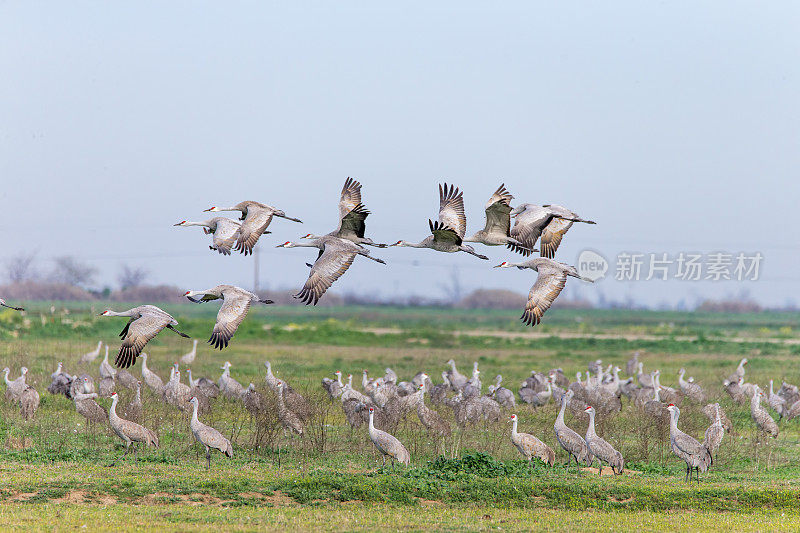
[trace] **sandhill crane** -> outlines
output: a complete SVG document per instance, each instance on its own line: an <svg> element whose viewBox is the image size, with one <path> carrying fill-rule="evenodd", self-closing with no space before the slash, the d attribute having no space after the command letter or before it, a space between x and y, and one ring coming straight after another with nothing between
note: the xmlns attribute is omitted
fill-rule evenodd
<svg viewBox="0 0 800 533"><path fill-rule="evenodd" d="M692 401L698 403L705 403L705 394L699 384L691 382L684 381L685 369L681 368L679 372L679 383L682 393Z"/></svg>
<svg viewBox="0 0 800 533"><path fill-rule="evenodd" d="M770 407L778 413L780 419L782 419L786 411L787 406L784 398L779 395L774 393L774 382L771 378L769 381L769 395L767 399Z"/></svg>
<svg viewBox="0 0 800 533"><path fill-rule="evenodd" d="M1 298L0 299L0 306L8 308L13 310L20 311L25 311L25 309L21 307L17 307L7 304L5 300Z"/></svg>
<svg viewBox="0 0 800 533"><path fill-rule="evenodd" d="M375 428L374 421L374 417L375 407L369 407L369 425L368 430L370 438L376 448L382 455L384 466L386 461L387 456L391 458L393 467L395 461L408 465L410 462L410 454L403 444L395 437L384 431Z"/></svg>
<svg viewBox="0 0 800 533"><path fill-rule="evenodd" d="M439 185L439 192L440 202L438 222L429 221L430 235L421 242L415 243L399 240L391 246L422 248L428 248L441 252L452 253L462 251L475 256L481 259L488 260L487 256L476 253L472 246L463 244L466 228L466 217L464 212L463 197L459 189L453 186L448 186L445 182L444 186Z"/></svg>
<svg viewBox="0 0 800 533"><path fill-rule="evenodd" d="M720 408L718 403L714 403L714 408L715 414L713 423L707 428L705 432L703 444L709 451L712 455L716 453L724 437L725 432L720 415Z"/></svg>
<svg viewBox="0 0 800 533"><path fill-rule="evenodd" d="M504 408L511 409L515 407L516 401L514 393L510 390L501 386L502 380L502 375L497 375L495 379L495 384L490 386L488 390L490 395Z"/></svg>
<svg viewBox="0 0 800 533"><path fill-rule="evenodd" d="M115 391L115 379L108 377L110 378L102 378L99 382L98 386L99 396L103 398L110 398L111 394Z"/></svg>
<svg viewBox="0 0 800 533"><path fill-rule="evenodd" d="M96 403L94 399L98 397L98 393L84 393L76 391L71 395L77 412L86 418L88 422L97 423L105 423L107 420L107 414L105 409ZM84 390L88 385L88 379L83 377L84 385Z"/></svg>
<svg viewBox="0 0 800 533"><path fill-rule="evenodd" d="M302 436L304 432L304 426L299 416L287 408L284 396L284 388L283 383L279 380L276 385L277 389L277 411L278 419L285 431L292 432Z"/></svg>
<svg viewBox="0 0 800 533"><path fill-rule="evenodd" d="M470 237L463 239L463 242L477 242L489 246L504 246L510 243L516 245L520 249L526 249L525 245L510 236L510 214L512 210L510 202L514 197L508 192L503 184L493 193L485 206L485 217L486 219L484 228L480 230Z"/></svg>
<svg viewBox="0 0 800 533"><path fill-rule="evenodd" d="M147 367L147 361L148 357L146 353L142 353L141 356L142 363L141 368L141 374L143 382L154 392L160 395L163 393L164 385L163 380L156 374Z"/></svg>
<svg viewBox="0 0 800 533"><path fill-rule="evenodd" d="M660 380L660 371L656 370L654 373L654 386L656 389L660 389L660 394L663 399L668 403L673 403L677 405L680 405L682 398L681 394L673 388L671 387L661 385Z"/></svg>
<svg viewBox="0 0 800 533"><path fill-rule="evenodd" d="M109 310L104 311L100 316L129 317L129 321L120 334L122 342L119 352L115 360L116 367L127 368L134 364L136 359L146 344L165 328L169 329L185 338L190 337L174 328L179 323L170 315L156 306L150 305L143 305L121 312Z"/></svg>
<svg viewBox="0 0 800 533"><path fill-rule="evenodd" d="M221 368L223 371L218 381L218 385L220 390L226 397L234 399L239 399L245 390L240 383L230 376L230 369L233 365L227 360Z"/></svg>
<svg viewBox="0 0 800 533"><path fill-rule="evenodd" d="M123 458L128 454L132 444L136 463L138 463L138 458L137 443L143 443L147 446L158 448L159 444L159 440L156 434L152 431L135 422L119 417L116 412L116 408L119 398L117 393L111 394L111 406L108 415L110 425L115 434L122 440L125 446L125 452L122 457ZM112 465L116 463L116 460Z"/></svg>
<svg viewBox="0 0 800 533"><path fill-rule="evenodd" d="M462 389L466 384L468 380L467 377L462 374L457 370L455 362L452 358L446 363L450 366L450 370L447 373L447 378L453 390L456 391Z"/></svg>
<svg viewBox="0 0 800 533"><path fill-rule="evenodd" d="M589 417L589 424L585 439L590 455L598 460L598 472L602 477L603 462L605 462L611 467L614 474L621 475L624 468L624 460L622 454L618 451L609 443L605 440L597 435L595 428L595 409L591 406L587 406L585 410Z"/></svg>
<svg viewBox="0 0 800 533"><path fill-rule="evenodd" d="M73 398L74 394L79 393L89 394L90 393L95 392L94 379L89 375L85 373L79 375L73 376L73 379L70 384L69 393L68 398Z"/></svg>
<svg viewBox="0 0 800 533"><path fill-rule="evenodd" d="M644 388L651 388L654 386L652 374L648 374L643 371L643 363L639 361L638 368L637 379L640 385Z"/></svg>
<svg viewBox="0 0 800 533"><path fill-rule="evenodd" d="M230 340L247 314L252 303L273 304L272 300L262 299L255 294L238 287L230 285L219 285L211 289L199 291L187 291L184 295L191 301L195 303L202 303L222 298L223 302L217 315L216 322L208 342L215 348L222 349L228 346Z"/></svg>
<svg viewBox="0 0 800 533"><path fill-rule="evenodd" d="M693 469L696 471L698 483L700 471L705 472L713 463L712 455L708 448L692 437L683 432L678 429L677 424L680 414L679 408L673 404L669 404L666 409L671 413L670 422L670 443L672 452L681 459L685 461L687 466L686 473L686 481L691 481L691 474Z"/></svg>
<svg viewBox="0 0 800 533"><path fill-rule="evenodd" d="M360 245L369 245L385 249L386 244L375 243L372 239L365 237L365 220L370 213L361 201L361 183L348 176L342 189L338 206L339 212L337 229L327 235L348 240ZM320 238L309 233L305 238Z"/></svg>
<svg viewBox="0 0 800 533"><path fill-rule="evenodd" d="M174 370L169 381L164 387L163 395L164 399L167 403L176 407L181 410L188 410L188 403L192 396L190 387L180 382L180 373L178 369L178 363L174 363Z"/></svg>
<svg viewBox="0 0 800 533"><path fill-rule="evenodd" d="M7 379L11 370L7 367L3 369L4 374L4 378L7 388L5 394L7 399L15 402L19 401L20 397L27 386L26 379L26 375L29 370L25 367L21 367L20 371L21 373L19 377L13 380Z"/></svg>
<svg viewBox="0 0 800 533"><path fill-rule="evenodd" d="M425 427L429 433L435 434L439 436L449 436L451 433L450 425L445 421L437 411L429 408L425 405L424 396L427 386L425 381L418 386L421 393L418 398L416 406L418 418Z"/></svg>
<svg viewBox="0 0 800 533"><path fill-rule="evenodd" d="M74 377L63 371L63 363L59 361L57 369L55 372L51 374L51 383L46 390L51 394L62 394L68 397L71 383Z"/></svg>
<svg viewBox="0 0 800 533"><path fill-rule="evenodd" d="M526 459L532 463L533 457L537 457L549 466L555 465L555 456L554 452L551 448L536 437L527 433L520 433L517 431L518 423L518 418L516 414L512 414L510 420L512 423L511 438L511 442Z"/></svg>
<svg viewBox="0 0 800 533"><path fill-rule="evenodd" d="M217 383L214 382L207 378L203 377L194 380L191 369L186 369L190 388L198 390L205 398L215 398L219 395L220 389Z"/></svg>
<svg viewBox="0 0 800 533"><path fill-rule="evenodd" d="M338 398L342 394L343 384L341 379L342 373L341 371L337 370L334 374L336 377L335 381L329 378L323 378L322 383L323 388L326 390L330 398L333 399Z"/></svg>
<svg viewBox="0 0 800 533"><path fill-rule="evenodd" d="M206 234L212 234L212 243L209 247L210 250L214 250L223 255L231 255L231 249L241 236L240 228L241 224L233 220L223 217L216 217L206 221L198 222L183 221L174 225L183 227L194 226L199 226L203 227ZM263 231L262 234L269 234L269 231Z"/></svg>
<svg viewBox="0 0 800 533"><path fill-rule="evenodd" d="M99 372L101 379L110 378L113 380L116 376L116 371L110 364L108 360L109 350L108 345L106 345L104 358L100 365Z"/></svg>
<svg viewBox="0 0 800 533"><path fill-rule="evenodd" d="M21 394L19 399L21 416L26 420L31 420L34 416L39 407L40 399L38 392L33 387L26 385Z"/></svg>
<svg viewBox="0 0 800 533"><path fill-rule="evenodd" d="M259 416L266 408L266 402L262 394L256 390L255 385L251 382L245 391L241 399L244 406L253 417Z"/></svg>
<svg viewBox="0 0 800 533"><path fill-rule="evenodd" d="M272 391L277 393L278 382L282 383L284 399L287 407L304 421L309 420L311 413L311 408L307 400L284 380L280 380L273 375L270 360L264 363L267 373L264 380Z"/></svg>
<svg viewBox="0 0 800 533"><path fill-rule="evenodd" d="M715 403L713 404L708 404L702 408L702 412L709 420L712 425L715 421L718 413L723 427L726 432L730 433L733 428L732 423L719 403Z"/></svg>
<svg viewBox="0 0 800 533"><path fill-rule="evenodd" d="M588 465L594 460L584 439L574 431L565 425L564 416L567 405L575 394L569 389L564 395L562 399L562 405L554 425L554 429L557 440L563 449L569 454L567 466L570 464L572 458L575 458L576 464L585 463Z"/></svg>
<svg viewBox="0 0 800 533"><path fill-rule="evenodd" d="M760 431L773 438L777 438L779 431L778 425L766 410L761 407L761 401L764 395L756 384L754 387L754 393L751 399L751 417Z"/></svg>
<svg viewBox="0 0 800 533"><path fill-rule="evenodd" d="M180 363L186 365L191 365L195 361L197 350L197 346L198 342L195 338L193 341L193 346L191 351L183 355L180 359Z"/></svg>
<svg viewBox="0 0 800 533"><path fill-rule="evenodd" d="M516 220L510 231L510 236L515 240L522 243L522 246L511 243L507 245L509 249L521 253L526 256L530 254L541 235L542 237L542 247L541 256L552 258L565 233L571 226L571 222L582 222L593 224L595 222L582 219L570 211L560 206L540 206L528 203L524 203L519 205L510 212L510 217ZM551 225L556 219L560 219L556 223Z"/></svg>
<svg viewBox="0 0 800 533"><path fill-rule="evenodd" d="M728 381L734 382L739 381L740 378L744 379L746 371L745 372L745 367L748 363L748 358L742 358L733 374L728 377Z"/></svg>
<svg viewBox="0 0 800 533"><path fill-rule="evenodd" d="M467 382L463 390L466 397L477 396L481 394L482 385L481 381L479 377L480 373L477 362L475 362L473 369L472 376Z"/></svg>
<svg viewBox="0 0 800 533"><path fill-rule="evenodd" d="M799 416L800 416L800 399L799 401L794 402L791 407L787 410L786 415L786 420L789 421Z"/></svg>
<svg viewBox="0 0 800 533"><path fill-rule="evenodd" d="M253 201L244 201L234 206L225 208L212 207L205 210L210 212L231 211L239 211L243 214L240 219L242 222L238 232L240 233L234 249L246 255L252 254L253 249L261 235L266 231L274 216L301 223L301 220L287 216L283 211L261 203Z"/></svg>
<svg viewBox="0 0 800 533"><path fill-rule="evenodd" d="M734 381L724 380L723 384L726 391L731 397L734 401L740 405L744 405L749 399L741 385L741 378L737 379L739 380Z"/></svg>
<svg viewBox="0 0 800 533"><path fill-rule="evenodd" d="M538 392L529 387L524 387L519 390L519 394L522 401L530 404L537 408L548 403L552 396L552 383L548 380L547 380L544 391Z"/></svg>
<svg viewBox="0 0 800 533"><path fill-rule="evenodd" d="M85 363L94 361L100 354L103 343L102 341L99 341L97 345L96 349L86 353L80 358L80 363Z"/></svg>
<svg viewBox="0 0 800 533"><path fill-rule="evenodd" d="M639 351L635 351L632 357L627 361L626 366L626 374L629 376L634 376L638 368L640 352Z"/></svg>
<svg viewBox="0 0 800 533"><path fill-rule="evenodd" d="M320 251L315 262L311 267L309 275L302 289L292 297L299 299L307 305L312 304L316 305L327 289L347 271L357 256L362 256L379 263L386 264L382 259L372 257L366 249L351 241L327 235L301 243L288 241L278 246L283 248L304 247L318 248Z"/></svg>
<svg viewBox="0 0 800 533"><path fill-rule="evenodd" d="M210 449L213 448L218 450L225 455L229 457L233 457L233 451L231 442L227 439L217 430L200 422L198 418L198 412L199 400L193 396L190 400L193 410L192 417L190 421L190 428L196 440L205 447L207 463L207 468L210 468L210 459L211 461Z"/></svg>
<svg viewBox="0 0 800 533"><path fill-rule="evenodd" d="M141 382L137 380L137 386L135 390L133 398L125 408L123 412L123 417L134 422L139 422L143 416L143 406L141 396Z"/></svg>
<svg viewBox="0 0 800 533"><path fill-rule="evenodd" d="M592 280L580 276L574 266L567 265L544 257L539 257L520 263L503 262L495 267L502 268L516 267L520 269L530 269L538 272L537 280L530 290L527 303L521 319L527 325L535 325L539 323L544 313L548 310L565 286L568 275L582 280L592 282Z"/></svg>

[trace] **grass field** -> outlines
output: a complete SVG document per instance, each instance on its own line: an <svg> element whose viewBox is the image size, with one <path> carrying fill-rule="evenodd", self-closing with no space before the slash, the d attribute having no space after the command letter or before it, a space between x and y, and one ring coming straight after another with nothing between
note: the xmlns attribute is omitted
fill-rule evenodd
<svg viewBox="0 0 800 533"><path fill-rule="evenodd" d="M218 398L203 420L233 440L234 459L214 454L210 472L182 414L146 392L144 425L158 432L162 447L140 452L138 466L129 460L108 468L124 449L107 427L88 427L68 399L44 391L59 359L69 372L87 371L96 377L99 360L84 368L76 361L100 339L114 344L124 319L99 318L82 304L33 306L25 317L9 311L0 313L0 366L10 366L14 378L23 364L43 399L35 420L26 423L9 401L0 403L0 527L50 529L54 521L66 528L115 529L134 526L144 529L345 529L565 530L584 529L692 530L731 527L747 530L800 528L800 421L781 422L778 441L758 444L747 406L735 406L720 385L744 355L750 359L746 380L767 387L769 378L800 383L798 317L791 314L731 315L617 311L553 311L541 328L523 328L515 312L377 308L264 308L250 314L228 349L221 354L201 345L193 373L217 379L223 361L233 362L232 376L245 385L252 381L269 399L273 397L263 384L264 361L311 400L316 408L305 438L285 438L270 415L256 423L240 403ZM624 399L622 412L602 421L598 431L624 454L629 471L621 477L600 477L585 470L526 465L510 443L508 418L458 431L446 406L437 409L453 423L453 437L437 440L427 436L412 412L394 432L412 453L411 467L382 468L364 429L350 431L337 403L330 403L318 383L338 368L359 378L362 368L377 376L390 365L403 380L424 369L437 380L446 360L454 358L464 374L478 360L485 388L497 372L513 390L532 371L561 367L569 377L596 358L623 365L634 349L641 349L646 369L661 369L663 384L677 387L677 370L684 366L726 410L736 426L698 486L683 483L683 465L670 453L664 433ZM519 405L520 430L534 433L555 449L560 464L566 459L554 439L552 425L558 409L553 403L537 410ZM191 347L189 342L166 331L148 346L151 368L166 377L170 364ZM204 341L210 331L216 306L177 306L170 308L185 332ZM684 402L679 426L700 439L707 424L698 407ZM582 434L587 424L568 415L567 423Z"/></svg>

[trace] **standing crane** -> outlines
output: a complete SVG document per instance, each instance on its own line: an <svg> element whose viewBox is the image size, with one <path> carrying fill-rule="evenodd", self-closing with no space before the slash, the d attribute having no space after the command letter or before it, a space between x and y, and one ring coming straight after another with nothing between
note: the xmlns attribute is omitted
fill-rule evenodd
<svg viewBox="0 0 800 533"><path fill-rule="evenodd" d="M598 460L598 474L602 477L603 462L605 462L611 467L614 474L619 475L623 474L624 464L624 459L621 453L605 440L597 435L595 428L595 409L591 406L587 406L585 410L589 417L589 424L586 435L585 441L587 445L591 456Z"/></svg>
<svg viewBox="0 0 800 533"><path fill-rule="evenodd" d="M190 337L174 328L178 323L173 317L158 307L151 305L143 305L121 312L109 310L104 311L100 316L129 317L129 321L120 334L122 341L120 349L115 361L116 366L120 368L127 368L134 364L136 359L146 344L165 328L169 329L186 339Z"/></svg>
<svg viewBox="0 0 800 533"><path fill-rule="evenodd" d="M570 276L590 282L594 280L581 277L575 267L546 258L540 257L520 263L510 263L505 261L494 268L505 268L516 267L520 269L531 269L538 273L537 280L531 288L529 293L527 302L521 319L525 324L533 326L540 323L542 316L551 306L565 286L567 277Z"/></svg>
<svg viewBox="0 0 800 533"><path fill-rule="evenodd" d="M142 361L141 372L142 379L147 386L154 392L160 395L163 393L164 385L163 380L156 374L147 367L148 354L142 352L141 357Z"/></svg>
<svg viewBox="0 0 800 533"><path fill-rule="evenodd" d="M594 461L589 449L584 439L573 430L566 426L564 419L565 410L574 395L573 390L567 390L562 399L562 404L554 426L555 435L562 448L569 454L567 465L568 467L573 457L578 465L582 462L588 464Z"/></svg>
<svg viewBox="0 0 800 533"><path fill-rule="evenodd" d="M432 234L420 242L416 243L399 240L391 246L422 248L427 248L446 253L465 252L485 260L489 260L487 256L476 253L473 247L463 244L466 228L466 218L464 210L463 196L459 189L451 185L439 185L440 203L438 221L434 222L429 219L429 227Z"/></svg>
<svg viewBox="0 0 800 533"><path fill-rule="evenodd" d="M378 451L382 454L383 464L385 467L386 457L391 458L393 467L395 461L408 465L410 462L410 454L403 444L395 437L384 431L375 428L374 423L374 417L375 407L369 407L369 423L368 430L370 439Z"/></svg>
<svg viewBox="0 0 800 533"><path fill-rule="evenodd" d="M555 465L555 455L553 450L547 445L533 435L526 433L520 433L517 431L518 425L518 415L512 414L509 420L512 422L511 439L512 443L527 460L532 463L533 457L537 457L549 466Z"/></svg>
<svg viewBox="0 0 800 533"><path fill-rule="evenodd" d="M86 353L80 358L80 363L87 363L95 360L99 355L104 342L99 341L97 345L96 349Z"/></svg>
<svg viewBox="0 0 800 533"><path fill-rule="evenodd" d="M180 359L180 363L186 365L191 365L195 360L197 352L197 346L198 342L195 338L193 341L193 346L191 351L183 355Z"/></svg>
<svg viewBox="0 0 800 533"><path fill-rule="evenodd" d="M190 428L196 440L205 447L205 453L207 461L207 469L210 468L211 455L210 450L212 447L230 458L234 457L231 442L215 429L200 422L198 418L198 411L199 401L195 396L190 399L193 410L192 417L190 421Z"/></svg>
<svg viewBox="0 0 800 533"><path fill-rule="evenodd" d="M273 304L272 300L262 299L255 294L233 285L219 285L211 289L199 291L187 291L184 295L191 301L195 303L202 303L222 298L223 302L217 315L217 319L208 343L221 350L228 346L230 340L247 314L252 303Z"/></svg>
<svg viewBox="0 0 800 533"><path fill-rule="evenodd" d="M287 216L283 211L268 205L253 201L245 201L233 206L224 208L212 207L204 211L209 212L232 211L238 211L242 213L241 219L240 233L235 246L235 250L246 255L252 254L253 249L261 235L265 233L271 222L274 216L301 223L301 220Z"/></svg>
<svg viewBox="0 0 800 533"><path fill-rule="evenodd" d="M134 422L119 417L116 412L116 408L119 398L116 392L111 395L112 403L108 415L110 425L115 434L122 440L125 446L125 452L122 457L123 458L129 453L132 443L136 463L138 463L138 458L137 443L143 443L147 446L151 446L155 448L159 448L159 440L156 434L150 430Z"/></svg>
<svg viewBox="0 0 800 533"><path fill-rule="evenodd" d="M718 402L714 404L714 410L715 414L713 422L705 431L703 444L713 456L721 444L725 433L720 414L720 408Z"/></svg>
<svg viewBox="0 0 800 533"><path fill-rule="evenodd" d="M705 472L713 463L712 455L708 448L692 437L683 432L678 429L677 424L680 414L678 407L673 404L669 404L666 409L671 413L670 422L670 442L671 448L674 454L686 462L686 481L691 481L692 470L696 471L698 483L700 471Z"/></svg>

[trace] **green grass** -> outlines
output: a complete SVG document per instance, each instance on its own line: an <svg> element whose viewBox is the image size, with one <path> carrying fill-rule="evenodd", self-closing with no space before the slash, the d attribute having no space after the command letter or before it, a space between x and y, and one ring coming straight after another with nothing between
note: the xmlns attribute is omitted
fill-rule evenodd
<svg viewBox="0 0 800 533"><path fill-rule="evenodd" d="M141 450L138 466L130 460L108 467L123 452L119 440L105 427L88 427L67 399L45 393L50 374L61 359L69 372L87 371L96 377L98 361L82 368L76 360L100 339L113 343L124 322L75 312L0 313L0 366L11 366L13 378L23 363L43 400L34 422L21 421L16 406L0 401L0 523L11 528L45 528L55 512L65 526L117 529L120 524L169 530L220 528L231 529L458 529L596 529L691 530L747 523L784 530L797 528L800 503L800 424L781 422L779 439L758 446L748 407L734 405L719 385L744 354L749 358L747 379L767 387L769 378L800 382L797 345L759 342L764 337L798 338L795 322L780 313L731 318L750 324L738 330L717 315L580 311L553 312L549 338L498 336L495 332L530 332L514 321L517 313L374 308L310 310L290 307L258 311L247 318L230 347L220 354L201 344L193 372L217 379L222 361L233 362L232 375L245 385L251 381L273 402L263 383L263 362L269 358L275 371L314 402L315 410L306 438L288 439L276 428L274 412L255 422L238 402L218 399L203 420L230 437L236 450L233 460L214 454L211 471L205 471L201 450L194 444L184 416L149 393L145 394L145 425L158 432L162 444L159 450ZM633 349L644 349L645 368L660 368L664 385L677 386L677 370L684 366L726 410L736 426L698 486L683 483L682 464L670 453L664 433L625 400L622 412L600 422L599 431L625 455L629 472L620 477L597 477L589 472L524 463L508 440L509 422L484 423L439 441L426 436L413 412L394 431L413 455L411 468L382 469L364 428L350 431L337 404L328 402L318 382L338 368L359 380L362 368L377 376L389 365L406 380L422 368L437 377L451 357L466 374L473 360L480 363L485 387L498 372L513 390L531 371L562 367L569 377L597 357L623 366ZM537 410L519 405L520 430L536 434L556 450L558 461L565 461L551 431L557 408L551 404ZM166 377L170 364L191 347L186 340L164 331L148 348L151 368ZM173 310L185 332L204 339L211 327L216 306L176 306ZM696 405L683 404L680 426L699 438L708 424ZM591 334L610 332L655 335L657 340L596 339ZM665 329L665 319L698 336L694 341L681 340ZM568 416L568 424L583 433L586 423ZM479 337L454 334L477 329L487 332ZM555 334L586 333L586 338L559 338ZM436 408L453 422L447 407ZM724 338L748 336L749 343ZM130 394L122 390L121 406Z"/></svg>

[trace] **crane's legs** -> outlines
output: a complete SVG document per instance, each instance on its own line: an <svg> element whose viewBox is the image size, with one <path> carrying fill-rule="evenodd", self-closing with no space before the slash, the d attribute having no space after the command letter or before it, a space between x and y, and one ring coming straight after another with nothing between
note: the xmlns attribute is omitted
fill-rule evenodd
<svg viewBox="0 0 800 533"><path fill-rule="evenodd" d="M124 454L116 461L113 462L109 465L107 466L111 467L115 466L117 462L118 461L124 459L125 455L126 457L128 453L131 445L126 443L126 446Z"/></svg>
<svg viewBox="0 0 800 533"><path fill-rule="evenodd" d="M210 459L211 457L210 450L207 446L206 448L206 452L207 466L207 470L211 469L210 468Z"/></svg>

